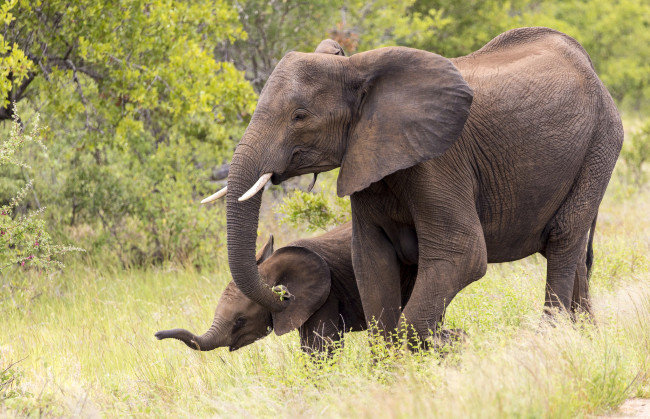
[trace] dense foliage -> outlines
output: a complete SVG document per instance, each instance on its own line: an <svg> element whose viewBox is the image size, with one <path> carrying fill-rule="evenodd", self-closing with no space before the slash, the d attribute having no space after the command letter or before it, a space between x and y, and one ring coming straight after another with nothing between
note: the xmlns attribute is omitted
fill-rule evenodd
<svg viewBox="0 0 650 419"><path fill-rule="evenodd" d="M650 162L650 118L642 126L633 128L624 145L620 157L625 163L628 176L633 182L635 186L640 188L647 180L647 175L644 170L645 163Z"/></svg>
<svg viewBox="0 0 650 419"><path fill-rule="evenodd" d="M28 175L32 168L16 158L16 154L24 147L34 143L43 150L46 150L40 139L40 129L37 118L30 133L25 133L23 128L19 122L19 118L15 114L9 137L0 141L0 167L18 169L27 177L26 182L9 203L0 206L0 273L13 272L17 270L37 269L46 271L56 267L63 267L62 262L56 257L68 252L83 250L75 247L54 244L50 235L45 227L45 223L41 216L46 207L40 207L22 216L12 216L34 187Z"/></svg>
<svg viewBox="0 0 650 419"><path fill-rule="evenodd" d="M195 262L200 249L212 246L223 223L195 204L195 199L213 189L209 182L211 167L227 158L254 108L256 97L250 84L231 63L219 61L214 54L215 44L246 36L233 9L224 1L179 2L157 1L133 1L128 3L87 1L14 2L6 3L14 19L5 18L5 43L12 45L11 57L19 50L29 59L30 71L19 81L14 81L7 96L18 101L22 116L38 110L50 128L44 133L53 161L38 165L36 189L38 196L52 208L49 221L57 234L77 242L111 263L142 264L173 259L182 262ZM17 192L16 187L3 190L0 199L6 201ZM12 112L8 109L3 114L11 118Z"/></svg>
<svg viewBox="0 0 650 419"><path fill-rule="evenodd" d="M289 50L311 51L326 36L338 40L349 54L386 45L402 45L430 50L449 57L470 53L504 30L519 26L546 25L575 36L591 54L595 67L619 104L634 116L650 109L650 4L641 0L500 1L396 0L310 2L201 0L190 2L166 0L136 0L127 2L87 0L63 1L9 0L0 7L0 116L3 138L9 138L14 112L10 102L16 102L22 125L30 125L38 112L48 127L41 133L49 151L45 154L26 147L19 157L34 168L27 172L6 166L0 168L0 205L8 206L25 185L26 174L34 182L31 192L5 216L14 221L46 205L43 224L56 240L88 249L84 257L103 264L122 266L147 266L168 261L200 267L211 266L225 241L223 203L202 208L197 201L223 185L221 165L227 162L254 109L257 95L280 58ZM331 197L331 177L324 177L314 197L299 192L282 207L292 224L321 228L343 221L347 203ZM637 188L643 184L641 153L633 142L625 161L642 169L628 171Z"/></svg>

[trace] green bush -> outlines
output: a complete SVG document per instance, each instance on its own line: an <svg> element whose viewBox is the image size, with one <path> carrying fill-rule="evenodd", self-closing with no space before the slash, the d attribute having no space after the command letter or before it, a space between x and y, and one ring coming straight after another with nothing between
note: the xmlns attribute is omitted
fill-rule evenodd
<svg viewBox="0 0 650 419"><path fill-rule="evenodd" d="M45 222L40 216L46 208L39 205L38 209L30 210L19 208L19 204L24 201L28 193L33 187L32 181L28 181L10 201L0 206L0 273L13 269L24 269L35 268L48 270L57 267L63 267L62 262L55 257L69 251L81 251L79 248L54 244L45 226ZM3 140L0 144L0 166L11 165L27 170L31 168L16 157L16 153L27 144L34 143L45 149L40 139L41 129L37 118L30 134L25 134L19 118L14 110L14 119L8 139Z"/></svg>
<svg viewBox="0 0 650 419"><path fill-rule="evenodd" d="M28 395L28 393L20 389L21 381L23 374L15 365L19 362L14 362L5 367L0 364L0 403L11 398L16 398Z"/></svg>
<svg viewBox="0 0 650 419"><path fill-rule="evenodd" d="M647 173L644 172L644 164L650 161L650 118L642 126L637 129L633 130L624 143L621 152L620 157L625 163L628 177L637 188L642 186L647 180Z"/></svg>
<svg viewBox="0 0 650 419"><path fill-rule="evenodd" d="M133 176L133 170L119 163L103 166L88 160L68 174L62 194L64 200L59 207L62 211L57 216L66 222L60 233L63 237L73 237L89 249L89 261L106 265L117 265L125 268L173 263L198 268L212 266L221 245L225 240L225 218L222 204L203 206L197 200L210 189L203 187L199 177L206 174L191 167L175 169L170 161L158 161L160 167L143 169L139 176ZM197 189L206 192L196 193Z"/></svg>
<svg viewBox="0 0 650 419"><path fill-rule="evenodd" d="M350 201L348 197L340 198L333 192L336 176L325 175L323 181L320 182L321 190L316 193L305 192L297 189L288 194L283 200L283 204L276 206L276 211L286 217L281 221L295 227L299 227L304 226L308 231L313 232L319 230L325 230L351 220L351 214Z"/></svg>

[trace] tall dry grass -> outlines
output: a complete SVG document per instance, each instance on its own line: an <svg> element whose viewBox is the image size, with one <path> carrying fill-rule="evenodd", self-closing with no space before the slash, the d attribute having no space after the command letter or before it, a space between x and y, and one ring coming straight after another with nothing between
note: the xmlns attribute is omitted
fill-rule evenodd
<svg viewBox="0 0 650 419"><path fill-rule="evenodd" d="M14 278L6 282L0 293L0 416L114 416L333 417L581 417L609 412L628 397L650 397L650 191L621 192L625 185L615 178L601 209L595 245L596 257L592 286L597 324L569 322L562 318L552 327L540 324L545 272L545 260L537 255L518 262L490 266L486 277L467 288L451 303L447 319L449 326L465 328L470 339L443 357L434 352L414 354L384 350L364 333L353 333L332 360L312 361L300 352L296 332L280 338L274 335L231 354L224 349L200 354L175 341L157 341L152 335L161 328L184 327L200 333L209 326L218 296L229 279L225 265L210 274L170 268L145 271L123 271L75 266L61 275Z"/></svg>

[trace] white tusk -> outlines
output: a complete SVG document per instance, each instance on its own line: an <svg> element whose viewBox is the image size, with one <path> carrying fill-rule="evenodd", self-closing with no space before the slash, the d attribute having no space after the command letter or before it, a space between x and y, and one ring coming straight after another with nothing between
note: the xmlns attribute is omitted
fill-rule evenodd
<svg viewBox="0 0 650 419"><path fill-rule="evenodd" d="M201 201L201 205L218 199L226 195L227 191L227 186L217 192Z"/></svg>
<svg viewBox="0 0 650 419"><path fill-rule="evenodd" d="M274 173L267 173L262 175L256 183L244 194L237 201L245 201L252 197L256 194L264 187Z"/></svg>

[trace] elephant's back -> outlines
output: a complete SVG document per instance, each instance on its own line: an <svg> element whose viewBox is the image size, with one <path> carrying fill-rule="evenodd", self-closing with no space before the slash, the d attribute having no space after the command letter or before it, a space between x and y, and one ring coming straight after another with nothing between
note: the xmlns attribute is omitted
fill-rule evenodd
<svg viewBox="0 0 650 419"><path fill-rule="evenodd" d="M513 29L498 36L474 53L450 60L459 70L474 92L474 101L486 95L496 98L504 97L508 99L502 106L519 107L532 102L544 106L544 97L558 99L557 92L577 94L587 101L592 100L598 101L602 85L595 72L589 55L576 40L563 33L543 27ZM513 101L512 89L518 90L519 96Z"/></svg>
<svg viewBox="0 0 650 419"><path fill-rule="evenodd" d="M489 60L491 56L494 56L501 53L515 56L520 53L527 54L534 53L536 44L543 48L557 48L562 54L571 55L579 54L574 59L582 62L593 69L593 65L587 52L578 41L568 35L553 29L545 27L525 27L521 28L517 28L504 32L493 39L480 49L466 56L457 58L456 60L483 58Z"/></svg>
<svg viewBox="0 0 650 419"><path fill-rule="evenodd" d="M321 235L312 238L302 239L292 242L290 246L304 247L318 254L331 266L338 265L351 266L351 251L352 223L349 222L336 227L329 231Z"/></svg>
<svg viewBox="0 0 650 419"><path fill-rule="evenodd" d="M565 200L592 144L602 112L603 102L611 99L593 70L589 57L575 40L561 33L545 28L523 28L504 33L473 54L453 60L475 93L469 117L459 141L459 147L473 157L472 168L476 177L477 207L484 231L489 262L500 262L520 258L540 250L546 225Z"/></svg>

